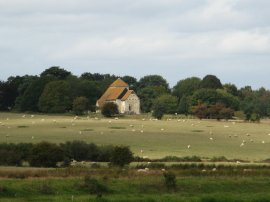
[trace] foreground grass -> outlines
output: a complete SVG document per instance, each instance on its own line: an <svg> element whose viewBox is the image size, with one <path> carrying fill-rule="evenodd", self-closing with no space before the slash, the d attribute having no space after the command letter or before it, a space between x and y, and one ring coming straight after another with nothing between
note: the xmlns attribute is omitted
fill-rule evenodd
<svg viewBox="0 0 270 202"><path fill-rule="evenodd" d="M197 201L205 202L208 201L245 201L249 202L270 201L270 177L221 177L208 176L186 177L177 176L177 189L174 191L168 191L164 185L163 175L143 175L141 176L124 176L116 178L109 176L98 177L100 182L108 187L109 191L99 198L94 194L91 195L87 189L82 188L83 178L42 178L18 180L19 179L2 179L0 182L0 201L13 201L17 202L30 201L102 201L124 202L128 201L133 202L150 202Z"/></svg>

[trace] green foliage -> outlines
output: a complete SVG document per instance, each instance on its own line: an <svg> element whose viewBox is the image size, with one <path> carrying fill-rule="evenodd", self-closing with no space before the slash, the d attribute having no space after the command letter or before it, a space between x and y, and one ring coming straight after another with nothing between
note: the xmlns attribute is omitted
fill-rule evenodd
<svg viewBox="0 0 270 202"><path fill-rule="evenodd" d="M160 86L164 87L167 91L169 90L169 86L167 82L162 76L158 75L150 75L142 77L139 81L139 86L140 88L144 88L148 86L157 86L162 87Z"/></svg>
<svg viewBox="0 0 270 202"><path fill-rule="evenodd" d="M138 87L138 83L136 78L129 76L126 76L122 77L122 80L129 84L130 89L137 91Z"/></svg>
<svg viewBox="0 0 270 202"><path fill-rule="evenodd" d="M39 103L38 104L39 110L43 112L54 113L61 113L65 112L70 109L71 109L72 102L71 93L71 89L67 82L65 81L52 81L45 86L44 90L39 99Z"/></svg>
<svg viewBox="0 0 270 202"><path fill-rule="evenodd" d="M70 73L72 72L66 71L67 70L61 68L57 66L53 66L49 68L44 71L39 75L42 77L51 77L57 79L61 79L59 80L65 79L72 74Z"/></svg>
<svg viewBox="0 0 270 202"><path fill-rule="evenodd" d="M221 83L219 79L216 76L212 75L206 75L202 80L200 83L200 88L213 89L221 89L223 88Z"/></svg>
<svg viewBox="0 0 270 202"><path fill-rule="evenodd" d="M60 145L65 154L65 157L69 159L73 159L77 161L89 160L92 161L97 161L99 154L99 150L97 146L95 144L91 143L89 144L85 142L81 141L73 141L71 142L67 142L64 144L62 144Z"/></svg>
<svg viewBox="0 0 270 202"><path fill-rule="evenodd" d="M43 77L41 78L36 78L29 82L27 87L17 98L16 103L16 109L20 111L38 111L38 104L39 98L41 95L46 84L53 80L49 77Z"/></svg>
<svg viewBox="0 0 270 202"><path fill-rule="evenodd" d="M163 174L165 182L165 187L166 185L167 190L173 190L175 191L177 186L176 185L176 175L172 172L164 172Z"/></svg>
<svg viewBox="0 0 270 202"><path fill-rule="evenodd" d="M111 164L117 166L122 167L132 162L133 158L133 154L129 148L130 147L124 146L117 146L113 149L110 161Z"/></svg>
<svg viewBox="0 0 270 202"><path fill-rule="evenodd" d="M190 108L191 106L190 107L191 100L190 102L191 98L186 96L187 95L185 95L181 97L178 107L178 113L188 115L190 112Z"/></svg>
<svg viewBox="0 0 270 202"><path fill-rule="evenodd" d="M111 117L116 115L119 114L118 108L117 104L116 104L112 102L108 102L104 104L101 110L102 115L106 117Z"/></svg>
<svg viewBox="0 0 270 202"><path fill-rule="evenodd" d="M153 114L152 114L155 118L159 119L163 118L162 117L165 113L170 114L176 113L177 109L177 98L174 96L167 94L163 94L154 101L153 110Z"/></svg>
<svg viewBox="0 0 270 202"><path fill-rule="evenodd" d="M82 187L88 191L88 193L92 194L96 194L99 197L103 196L102 195L102 194L107 193L109 192L109 188L106 185L95 178L90 176L86 176L84 179L84 183L83 183Z"/></svg>
<svg viewBox="0 0 270 202"><path fill-rule="evenodd" d="M63 161L64 159L64 153L63 151L58 145L46 142L42 142L33 146L29 160L29 162L31 166L40 167L56 167L57 162Z"/></svg>
<svg viewBox="0 0 270 202"><path fill-rule="evenodd" d="M173 87L173 92L172 92L174 96L176 96L180 99L184 96L189 96L193 94L199 87L200 85L201 79L200 79L196 77L192 77L181 80Z"/></svg>
<svg viewBox="0 0 270 202"><path fill-rule="evenodd" d="M78 97L74 99L73 104L73 108L72 106L73 112L77 115L82 115L88 108L88 99L85 97Z"/></svg>

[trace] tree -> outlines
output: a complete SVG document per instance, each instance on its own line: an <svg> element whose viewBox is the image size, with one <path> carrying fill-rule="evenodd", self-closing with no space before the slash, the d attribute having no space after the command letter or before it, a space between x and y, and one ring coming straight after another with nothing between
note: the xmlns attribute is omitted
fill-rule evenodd
<svg viewBox="0 0 270 202"><path fill-rule="evenodd" d="M129 84L130 89L137 91L138 85L137 79L133 77L129 76L126 76L122 77L122 80L126 82L128 84Z"/></svg>
<svg viewBox="0 0 270 202"><path fill-rule="evenodd" d="M85 97L78 97L74 99L73 104L73 108L72 108L74 113L77 115L82 115L84 111L86 111L88 108L89 102L88 104L88 99Z"/></svg>
<svg viewBox="0 0 270 202"><path fill-rule="evenodd" d="M64 153L63 151L58 145L46 142L42 142L33 146L33 148L30 157L30 164L31 166L40 167L56 167L57 162L63 161L64 159Z"/></svg>
<svg viewBox="0 0 270 202"><path fill-rule="evenodd" d="M183 95L180 100L178 107L178 113L188 115L190 110L190 97L188 97L185 95Z"/></svg>
<svg viewBox="0 0 270 202"><path fill-rule="evenodd" d="M19 94L18 89L20 85L23 81L23 77L17 76L15 77L9 77L7 81L5 82L0 82L0 110L10 110L14 107L16 98Z"/></svg>
<svg viewBox="0 0 270 202"><path fill-rule="evenodd" d="M140 98L141 104L141 108L143 112L150 112L152 110L154 101L155 99L163 94L165 94L167 93L166 89L162 86L149 86L144 88L140 91L139 91L138 95Z"/></svg>
<svg viewBox="0 0 270 202"><path fill-rule="evenodd" d="M67 78L67 77L71 75L71 72L67 71L66 70L61 68L58 66L52 66L41 73L40 76L43 77L47 76L48 77L52 77L58 80L62 80Z"/></svg>
<svg viewBox="0 0 270 202"><path fill-rule="evenodd" d="M173 95L178 97L179 101L183 96L189 96L193 94L199 87L200 85L201 79L200 79L196 77L190 77L192 78L183 79L185 80L180 80L173 88Z"/></svg>
<svg viewBox="0 0 270 202"><path fill-rule="evenodd" d="M119 114L118 108L117 104L116 104L112 102L108 102L104 104L101 110L102 115L104 115L106 117L111 117L117 114Z"/></svg>
<svg viewBox="0 0 270 202"><path fill-rule="evenodd" d="M220 89L218 88L222 89L223 88L221 83L219 79L216 76L212 75L206 75L202 80L200 84L200 88L215 89Z"/></svg>
<svg viewBox="0 0 270 202"><path fill-rule="evenodd" d="M164 114L166 113L171 114L177 112L177 98L174 96L167 94L163 94L154 101L153 110L153 116L158 119L161 119L163 115Z"/></svg>
<svg viewBox="0 0 270 202"><path fill-rule="evenodd" d="M54 81L50 82L45 86L44 90L39 99L39 101L38 106L40 111L44 112L53 113L61 113L66 112L66 111L71 109L72 103L71 89L67 82L65 81L59 80L61 81Z"/></svg>
<svg viewBox="0 0 270 202"><path fill-rule="evenodd" d="M139 88L144 88L148 86L162 86L166 89L167 93L169 90L169 86L167 82L162 76L158 75L147 75L149 76L145 76L139 80Z"/></svg>
<svg viewBox="0 0 270 202"><path fill-rule="evenodd" d="M116 146L112 152L111 160L111 164L117 166L122 167L132 162L133 158L133 154L130 150L129 147L125 146Z"/></svg>
<svg viewBox="0 0 270 202"><path fill-rule="evenodd" d="M223 87L224 90L228 93L234 96L238 96L238 91L237 87L233 84L227 83L229 84L224 84Z"/></svg>
<svg viewBox="0 0 270 202"><path fill-rule="evenodd" d="M48 83L53 80L52 79L48 77L43 77L39 78L36 78L31 80L31 81L27 87L23 92L22 94L17 97L16 104L16 108L21 111L38 111L38 102L41 95L47 83Z"/></svg>

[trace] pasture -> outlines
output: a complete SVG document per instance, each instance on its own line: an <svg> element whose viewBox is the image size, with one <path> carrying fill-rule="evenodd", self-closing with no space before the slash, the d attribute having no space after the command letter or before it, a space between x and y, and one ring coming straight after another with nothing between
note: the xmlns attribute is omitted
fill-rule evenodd
<svg viewBox="0 0 270 202"><path fill-rule="evenodd" d="M128 145L136 156L154 158L161 158L167 156L179 156L179 157L196 155L205 158L224 156L229 159L238 159L252 161L262 160L270 158L270 123L266 121L259 123L250 123L227 121L221 121L190 119L186 119L175 117L160 121L153 120L149 117L140 116L136 119L126 118L112 119L81 116L83 117L52 115L36 115L12 113L0 113L0 142L16 143L25 142L30 142L35 143L43 141L58 143L69 141L78 140L95 143L99 145Z"/></svg>

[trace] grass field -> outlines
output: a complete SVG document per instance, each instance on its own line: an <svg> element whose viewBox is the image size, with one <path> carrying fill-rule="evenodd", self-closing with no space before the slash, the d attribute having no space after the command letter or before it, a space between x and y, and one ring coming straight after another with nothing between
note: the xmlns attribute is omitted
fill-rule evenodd
<svg viewBox="0 0 270 202"><path fill-rule="evenodd" d="M203 174L200 169L189 170L183 175L182 170L173 170L177 177L176 188L172 190L168 190L164 183L164 178L160 170L152 170L147 174L141 174L131 169L123 171L115 169L101 169L93 170L86 169L72 170L68 169L62 172L50 170L57 173L62 176L62 173L77 175L76 177L67 175L66 177L48 176L31 177L22 179L14 178L2 178L0 182L0 201L3 202L50 201L55 201L59 202L70 201L83 202L81 201L104 202L197 202L270 202L269 170L265 173L254 170L254 175L245 175L238 167L238 172L230 168L226 171L233 173L229 176L219 169L215 172L208 171ZM107 189L103 189L102 198L97 198L91 187L84 187L84 176L87 173L94 178ZM22 171L26 168L15 168ZM35 169L30 172L41 172ZM46 170L42 169L43 174L46 174ZM190 174L195 172L197 172L196 176Z"/></svg>
<svg viewBox="0 0 270 202"><path fill-rule="evenodd" d="M150 120L150 117L133 119L128 118L110 119L103 118L99 119L92 117L79 117L74 120L74 116L35 115L10 113L0 113L0 142L16 143L25 142L29 142L36 143L42 141L46 141L58 143L75 140L81 140L95 143L99 145L106 145L110 144L117 145L129 145L134 154L142 157L159 158L166 156L190 156L195 155L207 158L222 156L231 159L239 159L253 161L266 159L270 158L270 126L269 122L255 123L228 122L191 119L176 119L158 121Z"/></svg>

